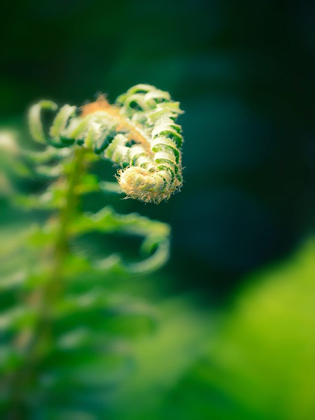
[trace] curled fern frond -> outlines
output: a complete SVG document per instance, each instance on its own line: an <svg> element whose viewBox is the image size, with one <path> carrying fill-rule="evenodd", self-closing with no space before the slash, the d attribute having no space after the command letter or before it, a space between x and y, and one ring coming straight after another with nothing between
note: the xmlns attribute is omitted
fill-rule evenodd
<svg viewBox="0 0 315 420"><path fill-rule="evenodd" d="M80 204L83 194L124 193L129 197L156 204L165 199L181 187L181 128L175 121L181 111L177 102L172 101L169 94L148 85L137 85L118 98L115 105L110 105L103 96L81 108L64 104L59 110L54 102L42 101L32 107L29 114L30 131L34 139L46 146L40 151L20 151L11 138L5 136L2 142L12 159L4 159L13 176L31 177L36 186L36 194L13 194L9 200L14 206L48 212L49 219L5 240L0 253L0 291L2 303L0 329L0 353L4 362L0 366L0 410L6 418L77 418L77 413L88 412L94 418L106 418L107 406L103 402L106 390L122 382L132 367L132 353L128 348L129 341L140 334L147 334L154 329L157 321L154 313L140 302L121 293L113 294L113 288L121 289L117 278L128 276L135 277L156 271L168 261L170 250L170 225L135 214L119 215L109 205L95 212L83 212ZM97 244L93 245L94 234L130 236L133 244L141 243L137 258L135 253L103 255ZM110 160L121 167L117 176L119 182L108 182L89 172L89 166L100 157ZM92 414L90 400L98 391L102 401ZM51 112L53 116L51 126L47 130L42 118L42 112ZM33 401L41 401L36 408Z"/></svg>
<svg viewBox="0 0 315 420"><path fill-rule="evenodd" d="M29 116L31 133L36 140L47 143L56 148L70 147L74 143L93 150L95 154L110 160L123 168L118 171L117 177L121 189L128 197L146 202L160 203L162 200L166 200L182 186L181 146L183 141L181 133L181 127L175 122L181 111L178 103L171 100L169 93L159 90L152 86L141 84L133 87L117 98L115 105L110 105L102 94L95 102L83 106L79 114L76 114L76 107L65 105L58 112L49 131L49 135L45 135L40 117L41 109L47 109L56 110L56 105L49 101L42 101L31 108Z"/></svg>

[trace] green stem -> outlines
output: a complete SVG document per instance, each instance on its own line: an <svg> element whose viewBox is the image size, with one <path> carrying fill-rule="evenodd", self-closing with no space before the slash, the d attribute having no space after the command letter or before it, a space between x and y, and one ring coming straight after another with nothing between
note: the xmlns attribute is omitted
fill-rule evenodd
<svg viewBox="0 0 315 420"><path fill-rule="evenodd" d="M69 254L69 223L76 212L79 202L79 195L78 188L87 165L87 160L84 158L87 150L81 147L74 150L74 154L69 166L69 170L66 176L66 185L65 204L59 214L57 233L55 243L51 251L51 274L42 289L35 292L37 294L33 298L37 301L38 309L38 320L31 333L25 341L24 332L17 338L17 343L26 341L27 343L22 345L25 349L24 356L24 362L11 380L11 408L10 419L16 420L25 418L25 412L26 408L23 399L25 392L30 386L36 382L36 372L38 364L48 352L53 338L51 321L55 304L59 299L63 291L63 269L65 260Z"/></svg>
<svg viewBox="0 0 315 420"><path fill-rule="evenodd" d="M65 198L65 205L60 213L59 220L59 226L53 253L53 264L51 278L47 283L44 291L43 304L43 312L46 309L51 307L58 298L62 291L63 284L62 279L62 274L64 262L65 259L69 253L69 235L68 231L69 223L77 210L79 199L77 188L80 184L83 175L86 169L86 162L84 158L86 150L82 147L75 150L72 166L67 178L67 192Z"/></svg>

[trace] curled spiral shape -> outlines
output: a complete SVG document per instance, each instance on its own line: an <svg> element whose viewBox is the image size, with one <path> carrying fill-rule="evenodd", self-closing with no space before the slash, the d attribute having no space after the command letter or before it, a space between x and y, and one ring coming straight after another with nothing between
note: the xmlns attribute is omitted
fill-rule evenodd
<svg viewBox="0 0 315 420"><path fill-rule="evenodd" d="M96 154L108 159L122 167L118 172L117 178L121 189L128 197L146 202L159 203L163 200L167 200L173 193L179 190L182 184L181 147L183 140L181 133L181 128L176 122L178 115L182 113L178 102L172 101L168 92L161 91L150 85L139 84L131 88L125 93L118 97L115 105L110 105L102 94L97 100L82 107L78 116L76 107L65 105L58 112L49 131L49 136L45 136L40 118L41 109L47 109L56 110L57 106L51 101L42 101L31 108L29 121L31 133L36 140L47 143L57 148L68 147L74 144L93 149Z"/></svg>

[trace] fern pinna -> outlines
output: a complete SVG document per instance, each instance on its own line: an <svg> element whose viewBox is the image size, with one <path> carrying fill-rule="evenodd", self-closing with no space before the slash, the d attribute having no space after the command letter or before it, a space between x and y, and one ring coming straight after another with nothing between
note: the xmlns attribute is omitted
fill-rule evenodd
<svg viewBox="0 0 315 420"><path fill-rule="evenodd" d="M108 279L149 273L161 267L169 257L169 225L135 214L119 215L110 207L99 208L96 213L81 211L80 202L86 194L106 194L114 192L125 192L126 196L146 202L159 203L178 191L182 183L181 155L180 150L182 139L180 126L175 122L180 112L179 103L171 100L169 94L148 85L137 85L118 97L115 105L110 105L103 96L79 109L66 104L57 113L47 135L41 119L44 110L57 111L57 107L52 101L42 101L30 108L29 121L32 138L43 144L41 151L22 151L9 166L17 177L26 176L40 180L45 190L39 195L16 195L12 198L14 205L31 210L49 212L45 223L36 223L14 239L14 246L4 250L0 267L1 312L0 335L0 353L4 361L0 366L0 408L1 418L77 419L78 414L94 419L103 418L106 414L106 400L110 387L115 386L132 367L126 340L154 325L154 316L141 302L122 293L116 280L109 286ZM139 261L127 261L117 253L104 257L97 257L89 249L91 244L85 241L83 249L79 243L87 234L102 233L134 236L142 239L141 252L143 259ZM101 155L121 167L117 176L119 184L103 180L90 170ZM9 263L23 256L25 263Z"/></svg>

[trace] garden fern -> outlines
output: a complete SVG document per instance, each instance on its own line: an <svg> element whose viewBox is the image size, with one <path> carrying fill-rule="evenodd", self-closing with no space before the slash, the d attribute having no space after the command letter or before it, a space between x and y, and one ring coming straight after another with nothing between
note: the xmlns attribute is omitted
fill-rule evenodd
<svg viewBox="0 0 315 420"><path fill-rule="evenodd" d="M118 98L115 105L110 105L103 96L79 109L67 104L57 111L57 105L50 101L42 101L32 107L29 113L29 126L33 138L44 145L43 151L23 151L12 166L18 175L40 179L45 185L44 191L37 195L15 195L12 199L14 205L31 210L49 212L45 223L37 223L17 238L13 247L4 251L0 272L2 279L0 285L2 298L0 332L0 351L4 361L0 368L1 383L0 408L4 418L76 419L78 412L91 418L103 418L106 408L106 387L117 384L132 364L124 343L134 335L151 328L155 324L153 311L136 298L129 298L123 293L109 291L104 279L150 273L163 265L169 257L169 243L170 229L168 225L136 214L118 215L109 205L94 213L81 211L80 202L85 194L125 193L128 197L146 202L159 203L178 191L182 183L182 175L180 147L182 142L181 127L174 122L181 112L178 103L171 100L169 94L148 85L137 85ZM127 261L117 253L104 257L96 256L79 247L78 240L93 232L134 236L142 239L141 252L143 259L137 262ZM89 170L101 156L122 167L117 174L118 184L101 179ZM47 135L41 119L46 109L57 113ZM27 255L27 262L16 267L8 261L22 252Z"/></svg>

